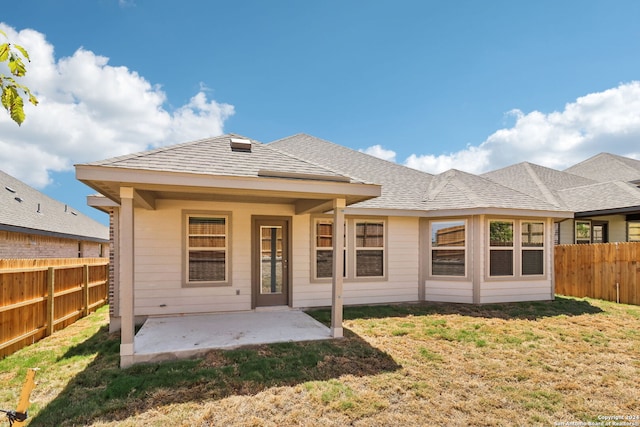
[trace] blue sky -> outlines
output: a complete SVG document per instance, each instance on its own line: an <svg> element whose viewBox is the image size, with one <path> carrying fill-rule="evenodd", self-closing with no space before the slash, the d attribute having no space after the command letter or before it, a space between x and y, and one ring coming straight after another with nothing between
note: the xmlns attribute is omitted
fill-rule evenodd
<svg viewBox="0 0 640 427"><path fill-rule="evenodd" d="M38 108L27 107L27 121L19 128L4 115L0 116L0 169L106 223L106 216L85 206L85 197L91 190L74 181L73 165L149 148L230 132L266 142L303 132L436 174L451 167L477 173L524 161L562 169L603 151L640 158L640 1L353 1L234 1L91 0L23 1L14 2L0 25L10 38L28 49L32 59L25 82L41 99Z"/></svg>

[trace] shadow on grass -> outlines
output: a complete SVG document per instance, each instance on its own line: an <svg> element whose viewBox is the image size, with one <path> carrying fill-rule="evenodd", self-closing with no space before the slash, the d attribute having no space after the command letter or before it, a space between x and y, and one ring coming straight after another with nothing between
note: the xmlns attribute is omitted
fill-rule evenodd
<svg viewBox="0 0 640 427"><path fill-rule="evenodd" d="M187 360L138 365L125 369L119 369L119 334L108 334L107 326L82 343L70 349L58 361L59 365L78 357L93 357L93 361L69 383L63 391L31 420L30 426L65 426L86 425L98 421L122 421L134 414L171 404L210 401L233 395L252 395L274 386L289 386L312 381L333 379L345 374L364 376L393 371L400 368L389 355L373 347L351 331L345 330L345 339L296 343L282 343L247 347L233 350L212 350L200 359Z"/></svg>
<svg viewBox="0 0 640 427"><path fill-rule="evenodd" d="M383 305L355 306L344 307L344 320L368 319L395 317L420 316L434 314L455 314L472 317L511 319L522 319L533 320L548 317L563 316L574 316L600 313L604 311L585 300L556 296L555 301L543 301L491 304L480 305L430 302L426 302L411 304ZM330 324L330 310L326 309L308 311L308 314L325 324Z"/></svg>

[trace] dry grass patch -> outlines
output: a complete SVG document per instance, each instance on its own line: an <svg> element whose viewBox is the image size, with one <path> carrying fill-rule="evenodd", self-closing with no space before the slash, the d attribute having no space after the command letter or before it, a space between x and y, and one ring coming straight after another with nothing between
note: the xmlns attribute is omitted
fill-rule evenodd
<svg viewBox="0 0 640 427"><path fill-rule="evenodd" d="M48 358L35 393L32 425L153 426L282 426L473 425L477 426L552 425L557 422L598 421L598 416L640 415L640 390L636 383L640 375L640 308L599 301L559 297L554 302L486 305L427 304L396 306L356 307L345 309L346 338L327 342L279 344L208 353L204 359L142 366L120 371L117 367L117 338L96 327L95 333L64 352L51 344L47 350L67 355ZM0 362L1 377L17 392L21 379L21 367L8 359L21 357L18 353ZM14 405L16 392L0 394L4 408ZM328 311L318 311L311 314L322 321L328 321ZM34 357L38 344L23 353L22 357ZM55 378L60 368L67 372L63 379Z"/></svg>

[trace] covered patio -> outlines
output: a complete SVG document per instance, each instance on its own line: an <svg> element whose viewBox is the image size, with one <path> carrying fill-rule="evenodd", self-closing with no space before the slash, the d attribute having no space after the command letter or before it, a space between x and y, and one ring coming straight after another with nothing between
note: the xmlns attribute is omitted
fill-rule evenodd
<svg viewBox="0 0 640 427"><path fill-rule="evenodd" d="M284 342L294 342L332 339L331 329L301 311L293 309L280 309L225 313L175 316L149 317L134 338L134 363L154 362L193 357L214 349L230 349L250 345Z"/></svg>

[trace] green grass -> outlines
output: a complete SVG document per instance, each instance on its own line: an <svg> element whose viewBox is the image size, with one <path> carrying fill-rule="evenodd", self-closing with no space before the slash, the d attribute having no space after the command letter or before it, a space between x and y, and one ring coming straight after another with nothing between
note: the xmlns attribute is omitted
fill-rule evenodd
<svg viewBox="0 0 640 427"><path fill-rule="evenodd" d="M225 351L212 351L199 359L140 365L123 370L118 367L119 335L107 333L107 307L45 339L0 361L0 376L4 386L0 392L0 409L14 408L28 367L40 367L29 413L31 426L193 426L226 425L259 426L314 425L320 418L324 425L546 425L562 421L593 421L599 414L640 414L640 393L636 380L640 375L640 308L594 300L558 297L554 302L495 304L480 306L432 303L344 308L345 338L340 340L264 345ZM310 315L328 324L331 316L328 310L313 310Z"/></svg>

